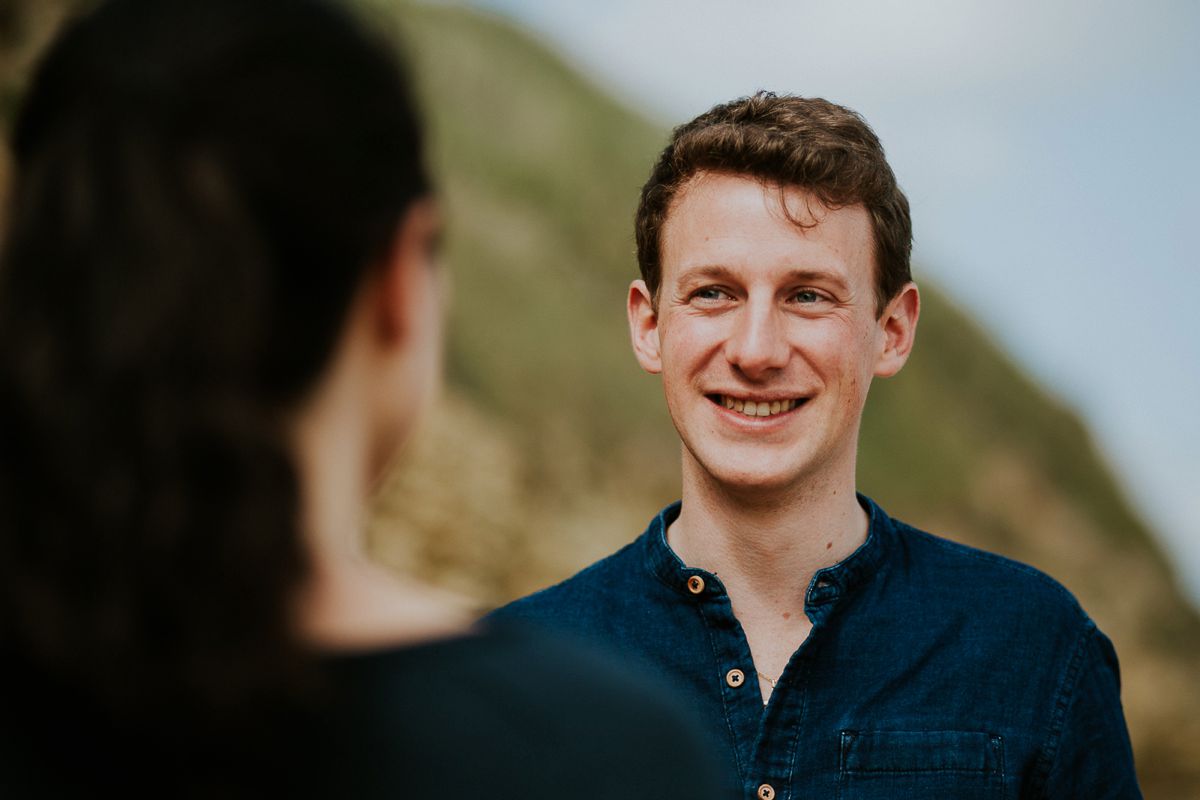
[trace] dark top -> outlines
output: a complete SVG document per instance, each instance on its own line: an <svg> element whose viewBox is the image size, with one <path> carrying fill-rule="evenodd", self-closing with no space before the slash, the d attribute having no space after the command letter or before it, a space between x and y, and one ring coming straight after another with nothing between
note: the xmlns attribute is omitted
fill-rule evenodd
<svg viewBox="0 0 1200 800"><path fill-rule="evenodd" d="M1062 586L1031 567L929 535L888 517L875 503L859 496L870 517L868 540L844 562L817 572L806 591L805 611L813 624L811 634L792 656L765 709L748 644L718 575L685 566L666 543L665 530L679 516L679 503L665 508L638 540L566 581L493 612L492 619L537 621L621 650L645 670L670 677L706 721L734 796L767 800L909 798L1140 798L1120 699L1117 658L1110 643Z"/></svg>
<svg viewBox="0 0 1200 800"><path fill-rule="evenodd" d="M662 687L632 675L589 650L512 626L491 626L475 634L416 646L324 658L325 702L306 712L282 716L262 740L246 749L247 759L231 759L218 743L196 741L190 754L163 748L161 737L143 731L120 733L47 697L37 697L34 717L0 719L0 797L81 797L108 796L191 797L470 798L591 798L605 800L719 797L718 780L692 720ZM35 686L18 688L28 698Z"/></svg>

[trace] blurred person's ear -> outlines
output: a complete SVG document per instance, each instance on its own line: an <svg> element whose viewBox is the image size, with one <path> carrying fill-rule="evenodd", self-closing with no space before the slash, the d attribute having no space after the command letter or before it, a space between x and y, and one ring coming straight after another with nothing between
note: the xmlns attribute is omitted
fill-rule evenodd
<svg viewBox="0 0 1200 800"><path fill-rule="evenodd" d="M369 395L367 415L373 422L371 469L373 482L381 478L388 464L412 434L415 426L431 405L441 383L443 306L443 282L437 263L442 224L437 204L431 199L411 203L397 223L391 244L366 287L364 328L369 356L361 376Z"/></svg>
<svg viewBox="0 0 1200 800"><path fill-rule="evenodd" d="M627 313L634 352L640 366L648 373L657 374L662 371L657 312L649 289L643 280L639 279L631 283L627 300Z"/></svg>
<svg viewBox="0 0 1200 800"><path fill-rule="evenodd" d="M913 346L920 309L919 292L915 283L909 282L887 305L878 322L882 335L881 339L882 347L877 360L874 374L879 377L890 377L899 372L906 362Z"/></svg>
<svg viewBox="0 0 1200 800"><path fill-rule="evenodd" d="M440 311L441 303L439 281L434 273L442 224L439 210L432 198L413 202L406 210L398 223L392 242L380 266L379 289L377 304L378 334L386 345L409 344L417 327L431 324L430 307Z"/></svg>

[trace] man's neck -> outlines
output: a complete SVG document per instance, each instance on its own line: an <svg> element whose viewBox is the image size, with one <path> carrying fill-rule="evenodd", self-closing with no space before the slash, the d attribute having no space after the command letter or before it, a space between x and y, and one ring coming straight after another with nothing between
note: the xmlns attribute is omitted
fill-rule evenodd
<svg viewBox="0 0 1200 800"><path fill-rule="evenodd" d="M866 540L870 518L858 503L854 487L854 461L838 472L838 479L811 480L777 492L737 492L719 484L684 453L683 509L666 534L670 545L685 564L718 574L729 596L732 608L747 638L765 703L794 651L807 637L813 627L805 612L806 591L816 571L845 559Z"/></svg>
<svg viewBox="0 0 1200 800"><path fill-rule="evenodd" d="M869 518L858 502L854 487L853 464L836 477L809 481L772 492L737 492L721 485L696 464L689 464L685 453L682 511L668 533L670 545L686 564L718 573L734 601L741 599L742 605L803 608L805 591L816 571L847 558L866 539Z"/></svg>

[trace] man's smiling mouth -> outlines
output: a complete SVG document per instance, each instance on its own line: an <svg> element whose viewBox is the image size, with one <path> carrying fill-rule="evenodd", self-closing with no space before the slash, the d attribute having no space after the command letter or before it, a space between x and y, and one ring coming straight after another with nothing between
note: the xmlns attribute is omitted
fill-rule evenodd
<svg viewBox="0 0 1200 800"><path fill-rule="evenodd" d="M805 403L808 398L797 398L766 400L755 400L720 394L705 395L711 401L730 410L748 417L768 417L786 413Z"/></svg>

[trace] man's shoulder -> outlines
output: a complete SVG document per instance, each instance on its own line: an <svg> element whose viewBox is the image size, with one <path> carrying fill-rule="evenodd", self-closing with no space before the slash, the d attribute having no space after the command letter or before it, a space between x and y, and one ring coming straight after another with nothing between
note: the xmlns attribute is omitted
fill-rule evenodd
<svg viewBox="0 0 1200 800"><path fill-rule="evenodd" d="M892 571L914 591L923 593L932 602L953 602L956 609L981 615L984 619L1002 617L1009 619L1036 612L1038 622L1043 625L1055 621L1066 627L1091 626L1091 621L1071 591L1057 580L1041 570L1018 560L925 531L901 521L892 519L898 546L893 558Z"/></svg>
<svg viewBox="0 0 1200 800"><path fill-rule="evenodd" d="M570 626L575 622L584 623L596 617L599 607L642 593L638 584L653 578L644 567L639 550L640 537L614 553L591 564L565 580L500 607L487 615L489 621L519 620L556 627Z"/></svg>

